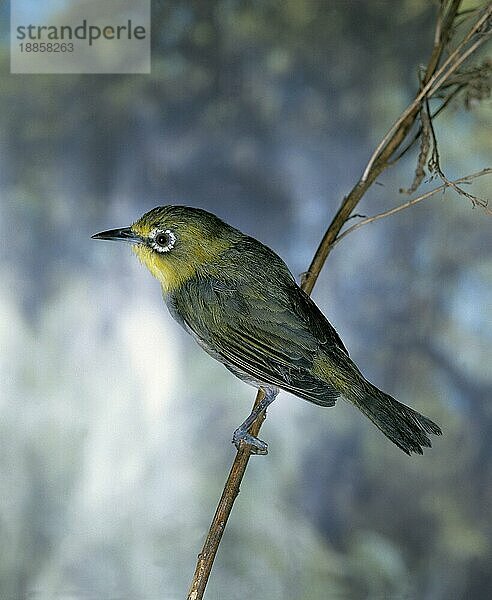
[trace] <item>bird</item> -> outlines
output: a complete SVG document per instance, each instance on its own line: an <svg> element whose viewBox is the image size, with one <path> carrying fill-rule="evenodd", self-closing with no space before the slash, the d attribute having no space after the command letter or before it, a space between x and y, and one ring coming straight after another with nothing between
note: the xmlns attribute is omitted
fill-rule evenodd
<svg viewBox="0 0 492 600"><path fill-rule="evenodd" d="M440 427L428 418L379 389L367 380L351 358L338 333L311 298L301 289L284 261L272 250L261 242L243 233L211 213L202 209L178 205L165 205L148 211L130 226L93 234L92 239L129 242L136 255L161 285L163 297L171 315L196 341L205 351L243 381L263 391L262 398L247 418L234 432L232 441L238 449L247 445L251 454L268 454L268 444L249 433L250 426L269 407L281 389L322 407L333 407L339 398L349 401L376 425L386 437L407 454L422 454L425 447L431 447L430 434L442 435Z"/></svg>

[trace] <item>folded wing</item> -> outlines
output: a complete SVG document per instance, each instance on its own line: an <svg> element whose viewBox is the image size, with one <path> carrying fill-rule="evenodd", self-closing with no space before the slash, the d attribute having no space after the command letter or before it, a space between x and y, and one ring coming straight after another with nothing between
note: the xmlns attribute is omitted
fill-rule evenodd
<svg viewBox="0 0 492 600"><path fill-rule="evenodd" d="M336 346L347 353L338 335L309 297L292 282L284 282L280 289L267 289L239 282L230 283L209 277L188 280L173 301L184 323L206 348L235 372L243 374L259 383L274 385L312 402L324 406L333 406L340 393L336 389L312 374L314 360L319 352L328 350L330 346Z"/></svg>

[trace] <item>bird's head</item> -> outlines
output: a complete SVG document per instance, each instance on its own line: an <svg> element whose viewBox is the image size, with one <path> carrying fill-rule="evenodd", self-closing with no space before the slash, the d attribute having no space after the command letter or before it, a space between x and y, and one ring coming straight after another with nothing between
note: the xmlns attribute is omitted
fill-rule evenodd
<svg viewBox="0 0 492 600"><path fill-rule="evenodd" d="M240 233L214 215L203 210L189 207L171 205L155 208L145 214L129 227L105 231L91 236L95 239L127 241L133 245L133 250L142 262L160 282L165 291L171 292L209 263L233 244Z"/></svg>

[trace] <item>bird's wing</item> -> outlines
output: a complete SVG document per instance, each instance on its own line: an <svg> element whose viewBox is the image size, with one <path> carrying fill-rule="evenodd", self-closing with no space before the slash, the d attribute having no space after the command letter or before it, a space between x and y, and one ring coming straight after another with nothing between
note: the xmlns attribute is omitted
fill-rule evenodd
<svg viewBox="0 0 492 600"><path fill-rule="evenodd" d="M229 286L212 278L195 279L187 282L174 301L176 311L189 329L200 339L205 347L209 349L233 370L244 374L260 383L274 385L317 404L328 406L333 405L340 392L313 374L313 362L321 349L334 348L346 352L336 332L306 295L292 282L291 286L269 291L258 287L242 286L236 282Z"/></svg>

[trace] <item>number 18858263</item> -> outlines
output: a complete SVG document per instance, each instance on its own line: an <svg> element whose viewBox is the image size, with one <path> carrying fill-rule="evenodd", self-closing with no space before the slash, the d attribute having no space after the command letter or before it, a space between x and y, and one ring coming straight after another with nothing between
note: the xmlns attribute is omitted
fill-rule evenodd
<svg viewBox="0 0 492 600"><path fill-rule="evenodd" d="M35 53L40 52L57 53L74 52L74 44L70 42L71 43L47 42L23 42L19 44L20 52L27 52L25 53L33 52Z"/></svg>

